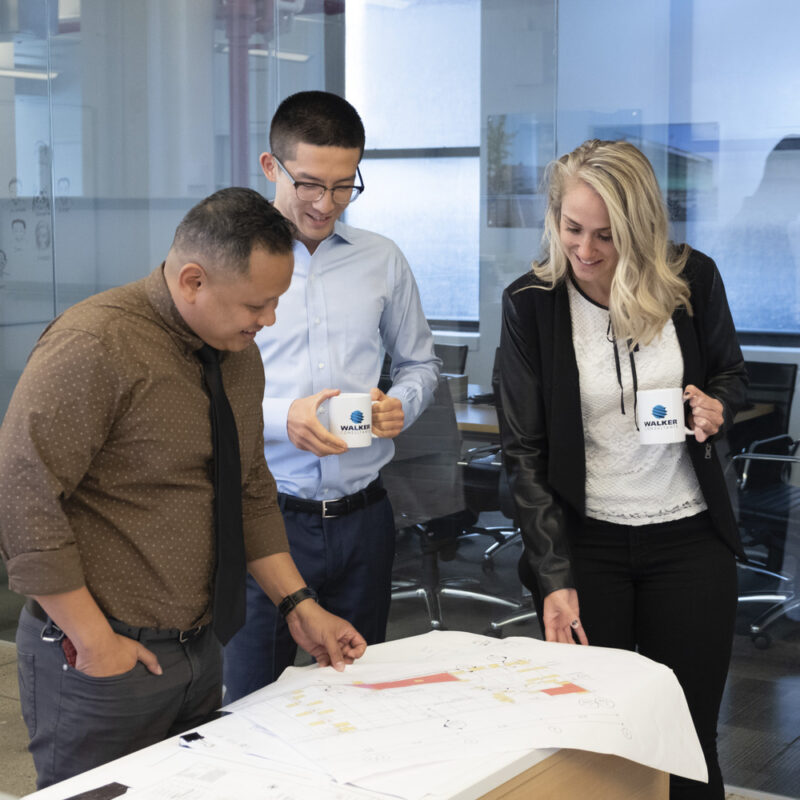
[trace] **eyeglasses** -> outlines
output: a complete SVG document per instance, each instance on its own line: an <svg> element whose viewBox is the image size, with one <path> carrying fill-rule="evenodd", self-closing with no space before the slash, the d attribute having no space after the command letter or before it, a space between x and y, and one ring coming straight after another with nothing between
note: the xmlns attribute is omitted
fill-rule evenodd
<svg viewBox="0 0 800 800"><path fill-rule="evenodd" d="M273 160L293 184L298 199L304 202L316 202L322 199L327 191L331 193L334 204L345 206L353 201L366 189L359 169L357 166L357 175L360 185L349 185L330 188L318 183L298 182L294 178L277 158L273 154Z"/></svg>

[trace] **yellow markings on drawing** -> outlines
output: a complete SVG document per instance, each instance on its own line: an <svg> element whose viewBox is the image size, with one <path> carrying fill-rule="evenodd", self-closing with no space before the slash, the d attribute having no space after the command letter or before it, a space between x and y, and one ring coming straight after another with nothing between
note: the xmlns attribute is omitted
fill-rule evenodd
<svg viewBox="0 0 800 800"><path fill-rule="evenodd" d="M355 726L348 722L340 722L333 725L339 732L343 733L352 732L356 730Z"/></svg>

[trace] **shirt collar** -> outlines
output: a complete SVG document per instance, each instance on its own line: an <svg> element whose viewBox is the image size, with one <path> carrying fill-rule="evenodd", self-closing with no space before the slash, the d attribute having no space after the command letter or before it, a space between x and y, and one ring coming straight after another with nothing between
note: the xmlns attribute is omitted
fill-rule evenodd
<svg viewBox="0 0 800 800"><path fill-rule="evenodd" d="M352 244L352 228L339 220L334 223L334 230L330 238L335 238L337 237L347 244Z"/></svg>
<svg viewBox="0 0 800 800"><path fill-rule="evenodd" d="M349 226L337 220L334 222L334 229L330 235L318 243L317 248L330 243L334 245L340 242L348 244L352 244L353 238L353 229ZM299 245L305 247L299 239L295 239L295 248Z"/></svg>
<svg viewBox="0 0 800 800"><path fill-rule="evenodd" d="M353 229L337 220L334 224L333 232L323 240L319 242L314 252L314 256L321 250L325 252L342 244L353 244ZM298 239L294 240L294 254L295 258L294 275L300 277L306 276L310 270L313 256L309 252L307 246ZM322 260L316 259L314 271L324 271L328 266L323 255Z"/></svg>
<svg viewBox="0 0 800 800"><path fill-rule="evenodd" d="M188 325L180 314L171 296L164 273L164 262L159 267L153 270L145 279L145 290L149 301L154 311L170 332L183 346L188 353L194 352L203 346L204 342Z"/></svg>

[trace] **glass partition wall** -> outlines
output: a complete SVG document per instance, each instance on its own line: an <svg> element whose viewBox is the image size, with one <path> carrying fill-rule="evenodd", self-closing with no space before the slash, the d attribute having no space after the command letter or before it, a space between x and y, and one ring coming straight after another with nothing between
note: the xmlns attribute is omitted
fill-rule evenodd
<svg viewBox="0 0 800 800"><path fill-rule="evenodd" d="M575 0L20 0L0 0L0 416L39 333L58 312L90 294L146 275L165 257L175 226L190 205L220 187L243 184L273 194L257 163L279 100L300 89L325 89L346 95L361 112L368 135L362 169L367 191L346 213L346 221L387 234L402 246L418 279L425 309L439 342L467 345L469 383L487 386L498 338L501 291L538 255L544 205L540 184L548 161L590 137L630 139L652 159L670 210L674 236L714 256L725 280L735 320L750 359L800 361L800 56L795 40L800 10L795 0L729 1L697 0L606 0L602 5Z"/></svg>
<svg viewBox="0 0 800 800"><path fill-rule="evenodd" d="M427 313L440 341L470 345L470 381L486 384L498 335L498 304L502 287L524 270L538 251L543 207L540 184L546 162L590 137L630 139L653 160L669 205L676 239L688 241L718 259L738 327L749 346L793 346L800 331L800 195L799 52L790 39L800 10L792 0L770 0L760 12L737 0L720 20L712 2L615 0L592 12L579 0L473 0L332 2L320 0L179 0L112 2L99 0L4 0L0 5L0 369L0 412L4 409L27 354L41 329L56 313L86 295L141 276L164 257L175 224L192 203L223 185L250 185L271 195L258 164L274 108L283 97L300 89L323 88L347 94L365 119L368 143L362 170L368 190L346 213L350 222L381 231L399 241L416 273Z"/></svg>
<svg viewBox="0 0 800 800"><path fill-rule="evenodd" d="M3 0L0 18L0 89L3 105L0 168L0 412L4 410L27 355L43 326L57 313L87 295L144 275L165 256L176 222L194 202L218 188L233 184L254 186L270 197L272 189L261 173L257 156L266 149L269 120L280 99L297 90L322 88L346 94L361 112L368 132L363 171L368 190L346 214L351 223L379 230L399 241L416 272L426 311L442 341L469 344L471 381L486 383L497 336L497 307L501 286L526 267L540 234L536 185L544 165L554 155L555 11L554 2L362 2L166 0L111 3L104 0Z"/></svg>

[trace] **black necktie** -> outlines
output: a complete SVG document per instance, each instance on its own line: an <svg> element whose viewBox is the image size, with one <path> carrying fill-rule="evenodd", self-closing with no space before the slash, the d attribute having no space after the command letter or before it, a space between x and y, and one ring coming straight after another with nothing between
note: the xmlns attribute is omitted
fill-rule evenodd
<svg viewBox="0 0 800 800"><path fill-rule="evenodd" d="M215 576L213 610L213 626L217 637L224 646L245 622L245 595L246 563L243 538L241 469L238 436L235 419L223 386L218 350L206 344L196 352L203 365L205 382L210 395L210 413L214 460L215 524L217 562Z"/></svg>

